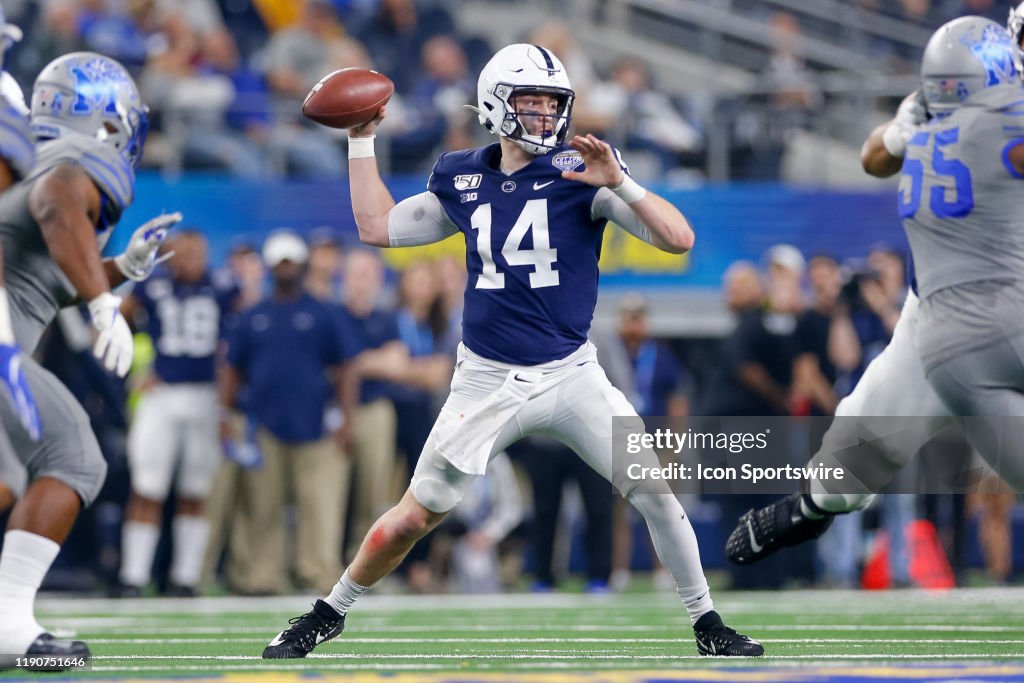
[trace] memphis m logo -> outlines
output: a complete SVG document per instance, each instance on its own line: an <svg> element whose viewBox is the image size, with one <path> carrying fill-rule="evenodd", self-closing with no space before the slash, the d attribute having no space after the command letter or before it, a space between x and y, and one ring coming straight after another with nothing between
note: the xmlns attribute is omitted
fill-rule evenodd
<svg viewBox="0 0 1024 683"><path fill-rule="evenodd" d="M71 65L69 71L75 82L74 86L75 100L68 111L74 116L87 116L98 110L104 115L117 117L117 96L119 88L126 80L124 74L110 63L103 60L94 60L81 64Z"/></svg>
<svg viewBox="0 0 1024 683"><path fill-rule="evenodd" d="M1013 58L1013 52L1014 48L1008 34L999 26L987 26L983 29L980 41L973 41L970 34L964 36L961 41L983 65L986 71L986 87L1006 83L1015 83L1018 77Z"/></svg>

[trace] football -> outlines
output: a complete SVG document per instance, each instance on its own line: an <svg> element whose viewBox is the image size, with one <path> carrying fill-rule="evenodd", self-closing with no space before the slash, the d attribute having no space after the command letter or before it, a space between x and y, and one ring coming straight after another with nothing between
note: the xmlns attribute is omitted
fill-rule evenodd
<svg viewBox="0 0 1024 683"><path fill-rule="evenodd" d="M372 120L382 106L388 102L394 92L394 83L386 76L376 71L353 67L335 71L322 78L311 90L305 98L302 109L304 115L317 122L330 127L339 128L349 128L367 123Z"/></svg>

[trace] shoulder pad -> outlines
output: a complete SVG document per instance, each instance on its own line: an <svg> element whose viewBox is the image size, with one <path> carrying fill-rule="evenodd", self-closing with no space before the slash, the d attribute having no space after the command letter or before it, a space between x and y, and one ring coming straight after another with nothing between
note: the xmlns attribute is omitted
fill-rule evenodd
<svg viewBox="0 0 1024 683"><path fill-rule="evenodd" d="M74 163L81 166L100 190L113 204L114 213L119 217L120 213L130 205L133 199L135 178L134 169L126 156L111 146L87 136L70 134L56 139L43 142L37 149L38 154L36 167L32 174L41 173L62 163Z"/></svg>

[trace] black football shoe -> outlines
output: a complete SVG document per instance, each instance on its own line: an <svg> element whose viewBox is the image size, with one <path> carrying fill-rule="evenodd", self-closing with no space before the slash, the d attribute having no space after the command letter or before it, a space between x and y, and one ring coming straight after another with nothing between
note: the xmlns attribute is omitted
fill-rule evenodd
<svg viewBox="0 0 1024 683"><path fill-rule="evenodd" d="M59 672L74 669L82 669L89 660L91 655L87 646L83 641L73 640L57 639L52 634L44 632L33 641L23 655L0 655L0 671L11 669L17 667L31 671L50 672ZM17 660L28 660L27 665L18 662Z"/></svg>
<svg viewBox="0 0 1024 683"><path fill-rule="evenodd" d="M726 555L730 562L741 565L752 564L782 548L795 545L818 538L832 525L834 515L826 514L820 519L811 519L805 516L801 509L801 494L797 493L759 509L747 511L739 520L726 542Z"/></svg>
<svg viewBox="0 0 1024 683"><path fill-rule="evenodd" d="M695 636L698 652L702 656L743 657L761 657L764 653L764 649L761 644L744 635L738 633L724 624L716 611L710 611L700 617L694 627Z"/></svg>
<svg viewBox="0 0 1024 683"><path fill-rule="evenodd" d="M262 657L266 659L279 659L304 658L319 644L338 636L344 629L345 615L339 615L329 604L319 599L314 604L312 610L302 615L288 620L292 626L275 637L263 651Z"/></svg>

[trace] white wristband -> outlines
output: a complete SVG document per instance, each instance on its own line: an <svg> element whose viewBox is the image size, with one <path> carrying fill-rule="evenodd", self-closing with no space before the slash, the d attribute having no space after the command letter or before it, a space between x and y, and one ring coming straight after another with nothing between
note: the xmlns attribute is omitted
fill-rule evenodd
<svg viewBox="0 0 1024 683"><path fill-rule="evenodd" d="M15 344L15 340L9 312L9 305L7 295L4 288L0 286L0 345L11 346Z"/></svg>
<svg viewBox="0 0 1024 683"><path fill-rule="evenodd" d="M632 204L643 198L646 194L647 190L641 186L627 174L624 173L623 181L619 185L608 188L615 194L628 204Z"/></svg>
<svg viewBox="0 0 1024 683"><path fill-rule="evenodd" d="M371 158L375 157L374 146L375 135L371 135L367 137L348 137L348 159L354 159Z"/></svg>
<svg viewBox="0 0 1024 683"><path fill-rule="evenodd" d="M883 145L888 153L895 158L902 158L905 156L907 144L907 137L900 125L896 123L891 123L883 133L882 138Z"/></svg>

